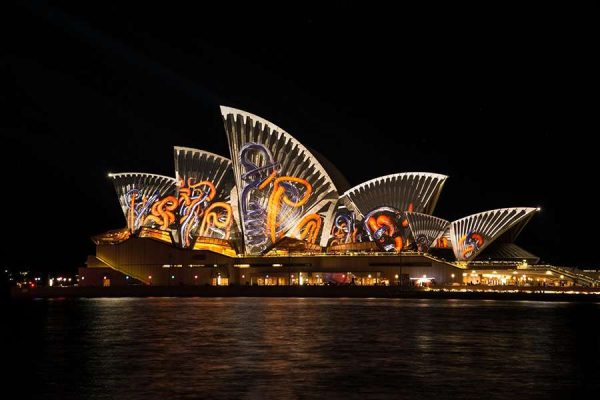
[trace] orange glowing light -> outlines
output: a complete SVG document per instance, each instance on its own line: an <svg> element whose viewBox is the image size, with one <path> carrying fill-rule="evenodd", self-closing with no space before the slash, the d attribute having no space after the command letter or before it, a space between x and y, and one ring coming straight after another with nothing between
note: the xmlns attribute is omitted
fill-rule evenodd
<svg viewBox="0 0 600 400"><path fill-rule="evenodd" d="M274 243L278 239L277 234L277 227L281 222L278 223L277 219L286 220L279 215L282 202L293 208L297 208L303 206L308 200L312 192L312 185L304 179L290 176L275 178L272 191L269 197L267 209L267 229L269 232L271 241ZM280 184L283 182L290 182L297 183L304 186L305 190L302 197L299 200L295 201L286 196L286 188Z"/></svg>
<svg viewBox="0 0 600 400"><path fill-rule="evenodd" d="M175 221L175 215L173 211L177 208L178 204L178 199L174 196L170 195L156 202L152 206L151 211L151 215L149 215L145 218L144 225L147 222L153 222L160 225L160 229L165 230Z"/></svg>
<svg viewBox="0 0 600 400"><path fill-rule="evenodd" d="M321 228L322 218L317 214L307 214L296 226L292 231L291 236L301 240L305 240L309 242L314 244L316 241Z"/></svg>
<svg viewBox="0 0 600 400"><path fill-rule="evenodd" d="M210 236L211 228L214 227L225 230L225 239L228 239L230 234L230 228L233 222L232 215L232 210L230 204L223 202L215 202L207 208L198 233L199 236Z"/></svg>

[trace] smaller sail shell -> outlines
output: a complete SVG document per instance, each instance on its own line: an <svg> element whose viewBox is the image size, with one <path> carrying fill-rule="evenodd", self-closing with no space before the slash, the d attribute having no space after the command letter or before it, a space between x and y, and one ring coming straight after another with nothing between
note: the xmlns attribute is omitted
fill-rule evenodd
<svg viewBox="0 0 600 400"><path fill-rule="evenodd" d="M429 214L433 212L444 183L448 177L440 174L415 172L400 173L379 177L368 181L354 187L345 192L341 197L347 206L363 216L373 210L383 206L390 207L400 211L411 211Z"/></svg>
<svg viewBox="0 0 600 400"><path fill-rule="evenodd" d="M450 234L453 250L457 260L462 261L466 261L474 259L481 251L510 229L516 226L523 228L521 222L529 220L537 209L535 208L506 208L487 211L465 217L451 223L450 228Z"/></svg>
<svg viewBox="0 0 600 400"><path fill-rule="evenodd" d="M414 212L407 212L406 215L413 238L417 245L419 250L426 252L433 245L435 240L442 235L449 226L449 221L433 216L426 214Z"/></svg>
<svg viewBox="0 0 600 400"><path fill-rule="evenodd" d="M116 192L123 212L127 222L127 227L132 232L138 230L142 225L146 216L150 213L151 208L154 203L165 196L175 194L176 190L176 180L171 177L146 173L127 172L125 173L109 174L109 177L112 181Z"/></svg>

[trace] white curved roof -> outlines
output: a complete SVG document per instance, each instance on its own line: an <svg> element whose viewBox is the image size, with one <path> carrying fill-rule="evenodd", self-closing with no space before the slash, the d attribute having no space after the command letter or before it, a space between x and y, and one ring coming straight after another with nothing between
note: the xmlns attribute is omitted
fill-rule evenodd
<svg viewBox="0 0 600 400"><path fill-rule="evenodd" d="M112 181L120 203L123 212L128 224L128 228L133 231L137 230L143 221L143 217L149 212L153 202L159 198L169 194L175 194L176 190L176 179L171 177L147 173L128 172L114 174L110 173L108 176ZM137 210L144 214L132 221L128 218L129 214L130 200L126 194L133 190L137 190L138 194L137 199L144 197L148 199L148 205L142 210Z"/></svg>
<svg viewBox="0 0 600 400"><path fill-rule="evenodd" d="M443 234L445 230L449 227L449 221L431 215L415 212L406 212L405 214L408 221L411 232L415 241L419 237L423 237L427 240L425 244L427 248L431 247L434 241Z"/></svg>
<svg viewBox="0 0 600 400"><path fill-rule="evenodd" d="M356 186L345 192L341 197L345 199L345 203L363 216L373 209L383 206L391 207L401 211L407 211L412 202L412 211L429 214L433 212L444 183L448 176L434 173L418 172L408 172L392 174L372 179Z"/></svg>
<svg viewBox="0 0 600 400"><path fill-rule="evenodd" d="M454 253L458 261L466 261L474 259L484 249L500 236L512 228L522 223L526 223L534 214L537 208L519 207L490 210L471 215L452 222L450 226L450 236ZM480 235L484 242L472 252L468 252L468 244L465 239L471 233L475 233Z"/></svg>
<svg viewBox="0 0 600 400"><path fill-rule="evenodd" d="M232 163L229 159L207 151L186 147L174 146L174 153L175 171L177 182L181 179L187 182L187 178L192 178L196 183L207 180L213 183L216 187L218 200L225 200L229 199L231 190L234 184L233 171L231 167Z"/></svg>
<svg viewBox="0 0 600 400"><path fill-rule="evenodd" d="M221 112L223 117L232 159L234 176L238 189L241 194L248 183L242 179L242 175L246 172L240 161L240 152L243 146L249 143L254 143L266 147L278 167L278 176L290 176L306 180L312 186L312 193L299 214L295 213L285 225L286 231L294 227L305 214L318 211L324 205L324 201L337 199L338 195L336 188L332 180L314 155L294 137L276 125L262 118L247 112L229 107L221 106ZM254 154L250 154L248 160L256 165L264 165L264 156L255 151ZM255 254L259 252L259 245L250 250L246 242L246 253ZM243 230L247 226L244 216L240 214ZM240 211L244 208L242 204L243 200L240 196ZM272 243L268 243L261 247L267 248ZM247 232L243 231L247 241Z"/></svg>

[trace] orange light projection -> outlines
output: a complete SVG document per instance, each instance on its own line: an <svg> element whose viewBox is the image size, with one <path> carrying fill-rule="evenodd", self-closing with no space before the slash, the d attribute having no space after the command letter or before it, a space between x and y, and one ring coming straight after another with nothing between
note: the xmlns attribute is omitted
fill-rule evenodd
<svg viewBox="0 0 600 400"><path fill-rule="evenodd" d="M319 233L321 229L322 219L318 214L312 213L314 214L307 214L298 224L293 230L291 236L297 239L309 241L307 242L314 244L318 238Z"/></svg>
<svg viewBox="0 0 600 400"><path fill-rule="evenodd" d="M277 228L282 222L287 221L288 214L280 215L281 204L285 204L290 207L290 211L294 209L303 206L308 200L312 192L312 186L307 180L300 178L288 176L284 176L275 179L272 191L269 197L267 209L267 230L270 236L271 242L274 243L283 235L281 232L277 235ZM305 189L303 196L295 202L286 195L286 188L281 184L285 182L301 184Z"/></svg>
<svg viewBox="0 0 600 400"><path fill-rule="evenodd" d="M153 222L159 225L161 230L166 230L171 224L175 222L175 214L174 212L178 206L178 202L176 196L166 196L166 197L156 202L152 206L151 211L151 215L149 215L145 218L144 223L145 224L148 222Z"/></svg>
<svg viewBox="0 0 600 400"><path fill-rule="evenodd" d="M215 202L206 209L198 234L200 236L210 236L213 228L219 228L225 232L225 240L229 239L231 226L233 221L232 215L232 209L229 203L221 202Z"/></svg>

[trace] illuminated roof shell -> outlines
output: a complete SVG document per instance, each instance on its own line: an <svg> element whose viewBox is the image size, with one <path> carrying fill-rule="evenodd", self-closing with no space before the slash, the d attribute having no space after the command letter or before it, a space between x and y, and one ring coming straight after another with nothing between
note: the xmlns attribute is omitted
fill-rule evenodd
<svg viewBox="0 0 600 400"><path fill-rule="evenodd" d="M181 179L186 180L192 178L195 183L208 180L214 184L217 190L216 200L228 200L234 183L233 173L231 160L207 151L192 148L175 146L174 149L175 174L177 182Z"/></svg>
<svg viewBox="0 0 600 400"><path fill-rule="evenodd" d="M379 207L386 206L391 207L399 211L409 211L409 204L413 204L412 211L428 214L433 212L444 183L448 177L440 174L417 172L409 172L407 173L398 173L380 177L367 181L348 190L341 197L349 208L353 209L358 214L364 216L370 211Z"/></svg>
<svg viewBox="0 0 600 400"><path fill-rule="evenodd" d="M294 215L286 225L284 229L284 234L295 226L304 215L317 212L338 198L337 190L332 180L317 159L310 151L291 135L279 127L264 119L253 114L237 109L221 106L221 110L231 154L234 176L239 195L239 204L240 218L245 240L246 254L257 253L257 249L262 248L261 252L274 243L269 239L265 245L255 246L250 250L249 237L248 217L245 226L243 210L247 207L243 197L244 188L248 185L242 177L247 172L240 160L240 153L245 145L254 143L267 149L273 161L277 166L280 176L288 176L306 180L312 186L312 192L308 200L304 205L300 215ZM245 159L257 165L264 165L264 156L256 152ZM328 226L331 222L325 221L324 225Z"/></svg>
<svg viewBox="0 0 600 400"><path fill-rule="evenodd" d="M450 226L450 236L454 253L457 260L462 261L472 260L488 246L497 239L512 228L516 227L520 230L524 225L534 214L537 208L506 208L491 210L468 216L452 222ZM483 242L475 247L471 252L468 248L468 238L470 234L476 234L480 235Z"/></svg>
<svg viewBox="0 0 600 400"><path fill-rule="evenodd" d="M425 246L427 248L431 247L435 240L441 236L449 226L449 221L433 216L426 214L414 212L406 212L405 215L408 221L411 232L415 241L419 237L424 237L426 240Z"/></svg>
<svg viewBox="0 0 600 400"><path fill-rule="evenodd" d="M130 206L127 194L134 190L138 190L138 198L145 197L150 199L157 194L158 199L169 194L174 194L176 191L176 179L171 177L147 173L125 172L126 173L109 174L109 177L112 181L116 192L123 212L128 224L128 228L132 231L138 230L143 222L143 217L150 211L151 203L142 211L140 216L135 218L133 224L130 220L128 211Z"/></svg>

